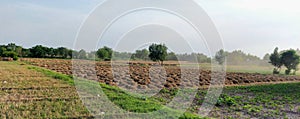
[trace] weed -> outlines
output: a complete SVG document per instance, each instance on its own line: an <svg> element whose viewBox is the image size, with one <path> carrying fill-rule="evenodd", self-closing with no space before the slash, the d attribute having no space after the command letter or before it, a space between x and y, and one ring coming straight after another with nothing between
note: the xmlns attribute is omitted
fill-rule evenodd
<svg viewBox="0 0 300 119"><path fill-rule="evenodd" d="M225 105L230 106L235 105L236 104L236 100L233 98L225 94L221 95L217 101L216 105L219 106Z"/></svg>

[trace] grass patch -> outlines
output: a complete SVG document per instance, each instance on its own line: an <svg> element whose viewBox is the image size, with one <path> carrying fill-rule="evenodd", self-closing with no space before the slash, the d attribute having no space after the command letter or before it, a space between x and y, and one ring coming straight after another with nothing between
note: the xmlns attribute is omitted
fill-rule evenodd
<svg viewBox="0 0 300 119"><path fill-rule="evenodd" d="M162 108L162 104L157 100L154 98L138 97L130 95L124 91L116 87L109 86L105 84L100 84L103 91L112 102L113 100L113 103L126 110L131 112L144 113L156 111L161 109Z"/></svg>
<svg viewBox="0 0 300 119"><path fill-rule="evenodd" d="M70 85L74 85L74 83L73 76L66 75L59 73L46 69L34 66L28 66L27 68L31 70L34 70L38 72L42 73L47 76L52 78L64 81L70 84Z"/></svg>
<svg viewBox="0 0 300 119"><path fill-rule="evenodd" d="M198 115L187 112L183 112L169 108L165 107L162 102L167 102L164 100L162 101L155 97L141 97L135 94L131 95L130 93L123 91L117 87L107 86L109 85L104 84L100 84L102 88L103 92L105 92L106 96L115 104L127 111L138 113L147 113L151 114L149 115L153 118L172 118L189 119L201 119ZM150 113L148 112L153 112L155 113ZM183 114L184 115L179 115L179 114Z"/></svg>

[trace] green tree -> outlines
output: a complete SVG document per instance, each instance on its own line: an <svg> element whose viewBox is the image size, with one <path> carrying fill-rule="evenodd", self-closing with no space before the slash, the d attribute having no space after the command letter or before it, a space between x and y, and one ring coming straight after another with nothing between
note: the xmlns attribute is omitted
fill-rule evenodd
<svg viewBox="0 0 300 119"><path fill-rule="evenodd" d="M17 53L19 57L22 57L22 49L24 49L20 46L16 46L15 49L14 53L15 51Z"/></svg>
<svg viewBox="0 0 300 119"><path fill-rule="evenodd" d="M12 60L16 60L14 61L18 60L18 54L16 52L12 51L6 51L4 52L3 52L2 56L5 57L9 57L14 59Z"/></svg>
<svg viewBox="0 0 300 119"><path fill-rule="evenodd" d="M64 47L59 47L58 49L57 47L57 52L60 57L65 58L69 58L67 57L71 58L72 56L72 51L70 55L70 50Z"/></svg>
<svg viewBox="0 0 300 119"><path fill-rule="evenodd" d="M149 46L149 53L150 51L149 58L153 61L158 61L162 66L163 64L163 62L166 58L168 54L167 53L168 48L163 44L151 44L153 45Z"/></svg>
<svg viewBox="0 0 300 119"><path fill-rule="evenodd" d="M7 51L16 51L16 46L17 48L16 44L12 43L9 43L7 46Z"/></svg>
<svg viewBox="0 0 300 119"><path fill-rule="evenodd" d="M283 65L281 57L279 53L278 54L278 49L277 46L274 50L274 51L270 56L269 58L270 60L269 64L270 62L274 67L273 74L279 74L282 66Z"/></svg>
<svg viewBox="0 0 300 119"><path fill-rule="evenodd" d="M205 55L201 53L194 53L190 54L193 55L198 59L196 60L200 63L210 63L211 61L211 59Z"/></svg>
<svg viewBox="0 0 300 119"><path fill-rule="evenodd" d="M113 50L111 48L104 46L104 47L99 49L96 53L98 57L99 58L106 61L110 61L112 57Z"/></svg>
<svg viewBox="0 0 300 119"><path fill-rule="evenodd" d="M0 48L0 56L2 56L5 51L7 51L5 46L3 45L1 45Z"/></svg>
<svg viewBox="0 0 300 119"><path fill-rule="evenodd" d="M280 59L282 63L287 69L285 72L288 76L290 74L292 70L294 70L293 75L295 75L297 70L298 70L297 68L299 64L300 60L300 56L298 55L297 54L295 50L288 50L284 52L283 52Z"/></svg>
<svg viewBox="0 0 300 119"><path fill-rule="evenodd" d="M52 48L46 48L46 52L48 53L46 53L48 57L55 58L55 49L51 47Z"/></svg>
<svg viewBox="0 0 300 119"><path fill-rule="evenodd" d="M168 60L174 61L178 61L178 59L175 53L174 52L170 52L170 54L169 52L166 58Z"/></svg>
<svg viewBox="0 0 300 119"><path fill-rule="evenodd" d="M39 58L45 58L47 53L47 48L41 45L36 45L36 46L29 49L30 51L30 57Z"/></svg>
<svg viewBox="0 0 300 119"><path fill-rule="evenodd" d="M221 65L223 65L225 61L226 55L225 51L222 49L218 51L215 56L216 61Z"/></svg>
<svg viewBox="0 0 300 119"><path fill-rule="evenodd" d="M22 51L22 55L20 56L25 57L29 57L30 55L30 50L28 49L24 49L23 47Z"/></svg>
<svg viewBox="0 0 300 119"><path fill-rule="evenodd" d="M135 58L142 59L143 60L147 60L149 55L149 51L146 49L142 49L144 50L136 50L135 55L134 53Z"/></svg>
<svg viewBox="0 0 300 119"><path fill-rule="evenodd" d="M68 49L67 52L67 57L70 58L74 58L73 54L74 56L77 52L77 55L80 53L74 50Z"/></svg>

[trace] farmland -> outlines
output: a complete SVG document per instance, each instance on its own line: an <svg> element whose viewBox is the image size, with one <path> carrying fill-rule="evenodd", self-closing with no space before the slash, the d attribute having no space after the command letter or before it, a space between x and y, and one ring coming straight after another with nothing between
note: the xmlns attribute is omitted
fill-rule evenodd
<svg viewBox="0 0 300 119"><path fill-rule="evenodd" d="M21 63L7 62L0 62L0 82L1 87L0 94L0 104L1 108L0 113L0 118L44 118L48 118L81 117L86 117L90 116L87 109L83 105L76 92L76 89L67 83L63 81L57 80L53 78L45 76L44 74L31 70L29 70L27 65Z"/></svg>
<svg viewBox="0 0 300 119"><path fill-rule="evenodd" d="M211 75L211 71L207 70L207 68L201 68L200 66L201 71L199 73L199 84L192 84L188 82L182 82L179 80L181 77L181 71L180 67L172 65L168 65L164 67L166 71L167 82L158 81L154 81L154 83L150 83L151 79L149 75L151 66L151 63L133 63L129 65L129 73L133 81L129 81L124 84L132 88L136 88L140 85L145 85L149 84L150 88L163 88L159 85L163 85L167 87L178 87L179 85L183 85L206 86L210 84ZM80 61L81 64L75 65L80 67L79 73L74 74L80 77L98 81L102 83L113 85L121 85L125 82L117 82L115 77L119 77L116 79L126 79L126 77L121 77L124 75L116 74L114 78L112 70L123 73L127 66L121 66L116 69L112 69L110 62L102 62L84 61ZM295 76L272 75L264 73L254 73L250 71L250 73L244 72L237 73L235 72L230 72L226 73L225 85L237 85L260 84L267 83L290 82L295 82L300 81L300 77ZM21 60L30 64L45 68L68 75L72 75L72 61L70 60L43 59L42 59L23 59ZM193 73L198 71L193 70L193 68L187 69L187 73ZM159 73L155 73L154 77L163 77ZM90 71L92 69L96 69L95 73ZM73 70L78 71L75 67ZM241 67L236 68L241 70ZM172 64L176 64L173 61ZM245 67L242 69L246 69Z"/></svg>
<svg viewBox="0 0 300 119"><path fill-rule="evenodd" d="M118 114L120 112L108 112L105 110L106 104L83 104L76 90L71 76L72 72L71 60L43 59L22 59L22 62L1 62L0 72L1 78L1 118L9 117L12 118L32 118L32 116L43 118L86 118L96 116L102 117L101 114L105 114L106 116ZM228 72L225 81L226 86L218 100L216 106L209 115L209 117L216 118L250 118L254 117L263 118L300 118L300 93L300 85L298 76L275 76L266 74L252 73L238 73ZM108 99L118 106L127 111L142 113L160 110L166 104L178 94L176 89L181 85L188 86L197 86L204 87L209 85L210 78L209 75L212 72L205 70L201 70L199 80L199 84L192 84L180 80L180 70L175 65L165 66L167 78L165 82L155 82L154 84L147 74L148 69L151 65L143 63L139 63L130 65L130 75L133 80L129 82L115 81L111 71L111 65L107 62L96 62L96 77L90 72L83 72L78 76L94 82L99 82ZM200 87L191 106L182 118L186 117L197 117L192 113L197 113L200 106L203 102L207 89ZM154 96L147 97L132 96L131 93L122 90L117 86L132 88L132 89L149 88L164 89ZM81 94L81 99L90 100L100 100L99 95ZM164 116L174 117L175 113L182 113L175 110L167 109L170 113ZM102 108L88 111L86 107L92 106L90 105ZM94 83L85 88L96 91L93 86L98 85ZM91 61L82 61L87 65ZM83 69L89 69L82 64ZM125 78L120 75L119 78Z"/></svg>

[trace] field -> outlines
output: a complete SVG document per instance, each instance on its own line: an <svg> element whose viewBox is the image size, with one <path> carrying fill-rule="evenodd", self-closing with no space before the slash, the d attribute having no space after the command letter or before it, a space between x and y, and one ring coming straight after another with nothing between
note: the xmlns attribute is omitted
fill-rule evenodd
<svg viewBox="0 0 300 119"><path fill-rule="evenodd" d="M95 78L91 72L84 72L80 73L80 83L86 83L85 87L86 91L75 89L72 74L71 60L27 59L22 59L22 62L0 62L1 97L0 102L1 109L0 118L76 118L90 118L94 117L107 118L126 118L118 112L108 111L104 108L109 106L105 103L93 103L93 101L97 102L101 102L102 96L105 96L118 107L127 111L142 113L151 112L163 109L156 114L152 115L152 118L200 118L196 115L200 106L203 102L207 92L207 88L199 88L197 94L187 112L184 112L163 107L178 94L178 88L181 86L189 86L208 87L210 79L209 74L212 72L205 70L201 70L198 84L195 84L180 80L180 70L175 65L165 66L167 78L165 82L154 81L150 79L147 70L152 65L141 63L135 63L130 65L130 77L134 80L128 81L114 80L112 74L110 65L106 62L97 62L96 68L97 70ZM251 118L255 117L260 118L300 118L300 92L300 77L296 76L284 76L280 75L276 76L272 75L256 73L240 73L228 72L224 83L228 86L224 88L222 95L218 98L216 106L208 116L210 118ZM137 95L119 88L126 87L129 89L163 89L153 96ZM104 93L99 95L95 87L100 86ZM84 103L80 99L85 100L89 100L90 104ZM80 65L80 68L89 69L84 65ZM90 64L86 60L84 64ZM161 75L155 75L158 79ZM120 75L118 78L125 78ZM183 112L185 116L180 116ZM87 107L93 110L88 110Z"/></svg>
<svg viewBox="0 0 300 119"><path fill-rule="evenodd" d="M128 66L117 66L117 68L112 69L111 63L107 62L101 62L83 61L77 62L77 67L72 68L72 60L39 59L23 59L21 60L27 62L30 64L45 68L68 75L72 75L73 70L77 72L73 75L84 78L94 80L111 85L125 86L134 89L139 87L152 89L155 88L161 89L163 86L169 88L181 86L208 86L211 81L211 72L205 68L200 68L202 69L200 72L192 67L188 66L188 69L185 70L185 79L192 79L188 81L180 81L182 74L180 67L172 64L164 67L166 70L165 74L164 74L158 70L151 72L150 71L153 66L149 63L133 63L129 64L129 72L125 72L127 67ZM253 72L250 71L250 73L242 72L237 73L235 72L229 72L226 74L225 85L245 85L269 83L288 82L295 82L300 81L300 76L294 76L270 75L265 73ZM197 78L200 80L194 81L195 77L189 77L194 73L199 73ZM127 80L129 77L124 76L130 73L130 77L134 80ZM155 79L160 79L163 81L151 80L151 76ZM239 70L243 67L237 67L236 70ZM113 75L113 71L118 73ZM232 68L231 71L233 70L233 66L229 66ZM168 80L165 83L164 80ZM245 66L244 70L247 68ZM253 66L249 68L254 68ZM96 71L92 70L96 69ZM162 78L166 77L166 79Z"/></svg>
<svg viewBox="0 0 300 119"><path fill-rule="evenodd" d="M80 100L76 92L76 89L67 82L54 79L55 78L48 77L42 73L33 70L29 70L27 65L21 63L9 62L0 62L0 83L1 87L0 92L0 108L1 106L0 114L0 118L33 118L31 117L40 118L57 118L72 117L76 118L81 117L86 117L90 116L87 109L82 105Z"/></svg>
<svg viewBox="0 0 300 119"><path fill-rule="evenodd" d="M104 104L83 104L81 99L93 100L102 99L97 95L89 95L87 94L83 97L79 98L77 91L74 86L74 82L72 78L66 75L61 74L48 70L28 65L18 62L0 62L1 67L0 71L1 77L0 105L1 107L0 118L92 118L97 117L104 118L103 113L106 111L98 108L95 110L87 110L85 106L92 105L106 106ZM130 97L125 93L120 93L114 92L117 88L102 84L103 90L105 91L109 98L122 98L124 101L115 103L124 103L123 108L136 112L147 112L153 110L157 110L162 107L161 103L156 99L154 98L147 101L137 98ZM108 116L107 118L112 117L108 115L118 114L118 112L106 112ZM135 103L140 103L144 106L136 108ZM170 112L179 113L176 111L170 109ZM95 85L91 83L88 87ZM196 116L189 113L185 113L189 115ZM89 82L83 80L83 83Z"/></svg>

